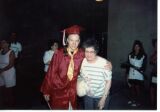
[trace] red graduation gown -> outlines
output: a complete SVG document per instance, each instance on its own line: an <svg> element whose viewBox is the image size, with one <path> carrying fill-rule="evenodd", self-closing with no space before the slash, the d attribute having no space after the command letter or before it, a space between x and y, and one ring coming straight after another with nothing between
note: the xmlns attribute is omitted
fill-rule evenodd
<svg viewBox="0 0 160 112"><path fill-rule="evenodd" d="M70 101L73 109L76 109L77 104L76 99L77 101L76 87L77 79L80 69L81 64L84 57L84 53L80 48L74 56L74 72L72 80L70 82L67 76L67 73L69 64L71 57L68 55L65 56L64 51L64 49L59 49L54 55L51 62L47 73L41 87L41 91L43 94L47 94L50 95L50 100L49 102L52 109L68 109L69 105L69 101Z"/></svg>

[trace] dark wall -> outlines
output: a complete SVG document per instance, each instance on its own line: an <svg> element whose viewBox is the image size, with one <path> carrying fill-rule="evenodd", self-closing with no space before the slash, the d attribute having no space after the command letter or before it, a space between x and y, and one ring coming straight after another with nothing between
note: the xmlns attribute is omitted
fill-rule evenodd
<svg viewBox="0 0 160 112"><path fill-rule="evenodd" d="M152 38L157 38L157 0L110 0L109 2L108 23L108 58L112 61L113 65L113 76L118 79L123 79L124 77L124 72L125 71L120 68L120 63L124 62L127 60L127 56L130 51L131 51L133 42L137 39L143 42L144 48L148 56L148 60L153 49L152 44L151 42ZM151 66L150 66L148 61L148 64L146 72L149 77L150 74Z"/></svg>
<svg viewBox="0 0 160 112"><path fill-rule="evenodd" d="M38 58L42 56L42 53L45 49L47 42L50 38L58 39L61 43L62 37L62 33L61 31L65 28L71 25L76 24L81 25L85 30L85 36L82 36L82 41L86 39L87 38L93 37L97 38L98 41L99 39L101 46L105 38L105 44L107 41L107 34L106 36L107 28L107 15L108 3L109 2L105 1L101 3L96 3L95 1L89 0L70 0L66 2L65 0L60 0L58 1L52 0L0 0L0 38L7 38L9 37L11 32L17 32L17 36L18 40L22 43L23 47L23 53L25 57L29 55L35 56L33 57L39 56ZM107 52L103 52L103 53L106 57ZM103 48L106 49L106 46Z"/></svg>

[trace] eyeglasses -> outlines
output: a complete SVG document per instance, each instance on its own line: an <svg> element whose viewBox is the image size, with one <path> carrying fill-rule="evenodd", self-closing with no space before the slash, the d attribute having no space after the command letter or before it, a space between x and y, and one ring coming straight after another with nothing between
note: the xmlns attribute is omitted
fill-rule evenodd
<svg viewBox="0 0 160 112"><path fill-rule="evenodd" d="M85 51L85 53L95 54L95 51Z"/></svg>

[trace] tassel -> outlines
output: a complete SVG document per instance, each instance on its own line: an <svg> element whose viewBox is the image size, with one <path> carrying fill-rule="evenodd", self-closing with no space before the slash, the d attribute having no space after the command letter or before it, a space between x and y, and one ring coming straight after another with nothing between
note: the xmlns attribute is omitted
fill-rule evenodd
<svg viewBox="0 0 160 112"><path fill-rule="evenodd" d="M65 39L65 29L63 32L63 46L66 46Z"/></svg>

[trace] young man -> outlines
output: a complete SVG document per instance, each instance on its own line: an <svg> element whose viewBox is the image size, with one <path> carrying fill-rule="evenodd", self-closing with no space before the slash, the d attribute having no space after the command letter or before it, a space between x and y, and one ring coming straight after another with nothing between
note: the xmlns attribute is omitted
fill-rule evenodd
<svg viewBox="0 0 160 112"><path fill-rule="evenodd" d="M67 42L67 46L63 48L57 50L54 55L52 59L47 73L41 88L41 91L44 95L46 100L48 100L50 105L52 109L69 109L69 104L72 109L76 109L76 97L77 99L76 92L76 86L77 78L80 68L81 63L84 57L84 53L81 48L80 50L78 47L80 42L80 35L81 27L75 25L65 30L68 35Z"/></svg>

